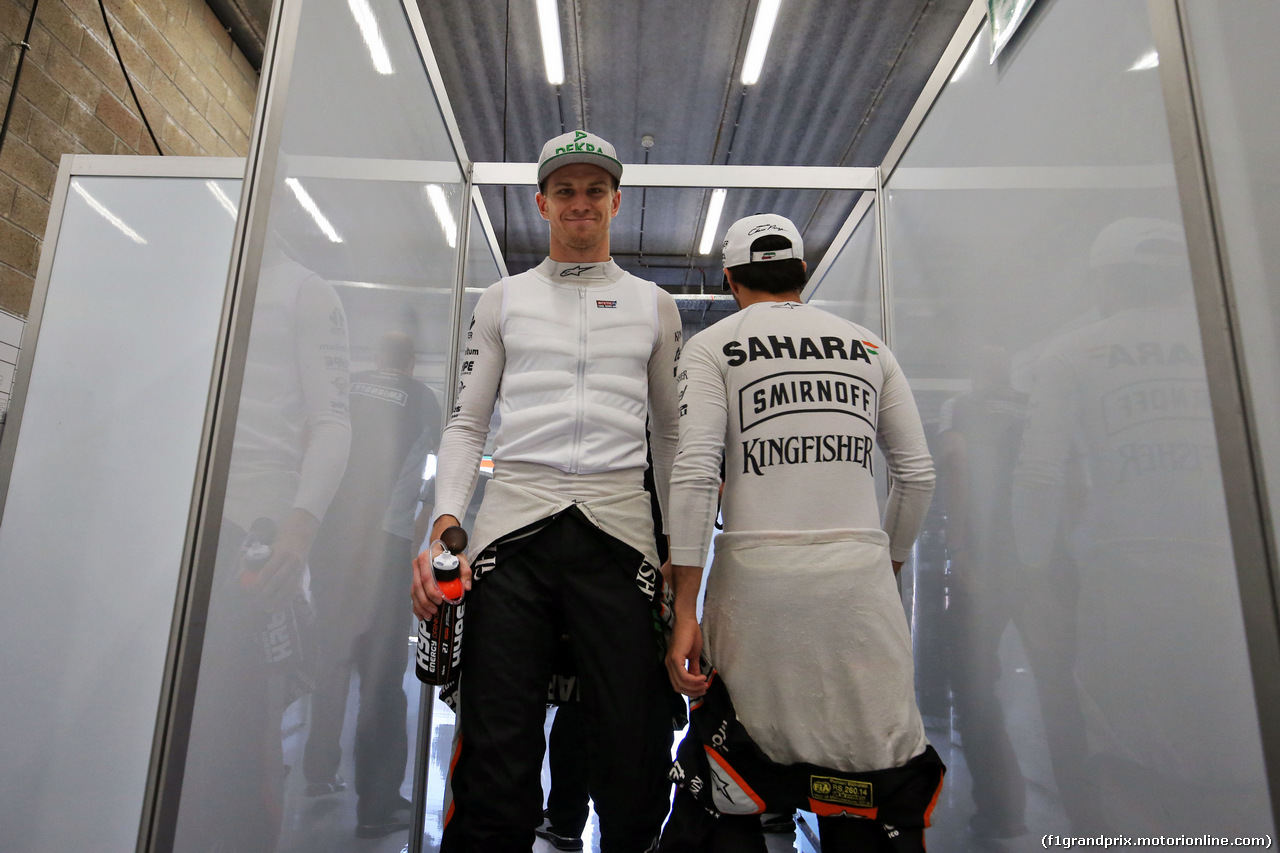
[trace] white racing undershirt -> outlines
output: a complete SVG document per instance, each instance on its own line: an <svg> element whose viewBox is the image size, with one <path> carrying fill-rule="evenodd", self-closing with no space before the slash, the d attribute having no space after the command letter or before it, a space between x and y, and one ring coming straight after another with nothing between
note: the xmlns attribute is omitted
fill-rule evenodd
<svg viewBox="0 0 1280 853"><path fill-rule="evenodd" d="M679 357L681 325L674 299L655 285L626 273L612 261L594 264L559 263L548 258L536 268L491 285L478 301L466 339L456 404L440 444L434 514L462 518L474 489L495 402L501 406L502 423L494 444L494 479L487 486L468 550L474 556L490 543L575 504L602 530L635 548L657 564L648 494L643 490L645 416L649 419L650 445L659 497L666 518L667 490L678 428L674 367Z"/></svg>
<svg viewBox="0 0 1280 853"><path fill-rule="evenodd" d="M716 513L722 452L725 460L724 529L707 582L703 621L704 648L733 696L738 718L768 757L783 763L808 762L854 772L902 766L928 744L915 700L910 634L889 562L906 558L924 519L934 487L934 471L914 399L895 358L869 330L810 306L789 302L757 302L696 336L686 346L679 368L681 418L679 444L671 478L673 564L699 566L706 560ZM872 451L881 449L893 480L883 521L878 513Z"/></svg>
<svg viewBox="0 0 1280 853"><path fill-rule="evenodd" d="M883 530L889 534L891 559L905 560L922 525L934 489L934 470L913 396L893 354L869 330L814 307L795 303L757 302L690 339L680 362L681 440L672 478L672 562L678 565L703 565L710 545L716 513L722 450L725 456L724 531ZM879 514L872 465L874 448L883 451L893 481L884 517Z"/></svg>

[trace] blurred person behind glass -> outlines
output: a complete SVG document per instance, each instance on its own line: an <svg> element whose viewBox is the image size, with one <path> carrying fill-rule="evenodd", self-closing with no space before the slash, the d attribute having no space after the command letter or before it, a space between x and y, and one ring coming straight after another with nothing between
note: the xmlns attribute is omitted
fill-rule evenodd
<svg viewBox="0 0 1280 853"><path fill-rule="evenodd" d="M1080 803L1083 723L1073 684L1075 571L1059 540L1052 552L1053 571L1043 578L1026 575L1016 552L1012 520L1013 477L1028 413L1028 395L1013 387L1010 354L1000 346L982 346L972 362L972 390L947 400L940 411L938 495L946 516L945 541L949 570L950 605L942 614L949 637L950 678L965 757L970 770L975 810L969 821L970 831L979 839L1011 838L1025 834L1026 786L996 687L1002 676L999 649L1007 625L1015 625L1035 679L1050 752L1064 807L1074 821L1088 812ZM1035 608L1036 619L1026 601L1052 602Z"/></svg>
<svg viewBox="0 0 1280 853"><path fill-rule="evenodd" d="M319 532L311 563L321 654L317 684L311 700L311 725L303 761L307 796L322 796L346 789L340 773L341 738L352 671L359 673L360 695L354 748L357 836L371 839L410 826L409 802L399 794L408 756L407 701L402 683L409 655L406 639L412 632L411 614L402 593L411 576L410 563L422 536L415 536L415 518L426 459L440 437L441 417L438 402L427 386L412 377L415 360L414 340L401 332L388 332L382 337L376 353L376 369L352 375L350 387L351 449L344 476Z"/></svg>
<svg viewBox="0 0 1280 853"><path fill-rule="evenodd" d="M1014 520L1018 554L1032 576L1043 578L1053 571L1052 550L1057 531L1069 523L1070 552L1079 568L1077 679L1088 739L1086 777L1101 809L1089 831L1195 834L1243 824L1243 816L1265 809L1265 792L1250 791L1244 781L1258 758L1248 752L1239 730L1255 721L1244 644L1220 632L1208 643L1199 634L1207 616L1239 611L1206 376L1181 227L1167 221L1133 217L1117 220L1101 230L1089 251L1100 319L1050 342L1036 367L1028 422L1014 480ZM1082 455L1086 491L1078 523L1070 519L1067 495L1069 462L1077 447Z"/></svg>
<svg viewBox="0 0 1280 853"><path fill-rule="evenodd" d="M285 709L312 688L314 680L313 616L307 592L306 564L321 521L343 475L349 447L348 388L348 339L345 312L331 284L286 254L277 211L273 209L273 227L262 259L234 438L183 786L175 849L268 853L275 851L283 814L284 762L280 728ZM269 548L264 564L254 557Z"/></svg>

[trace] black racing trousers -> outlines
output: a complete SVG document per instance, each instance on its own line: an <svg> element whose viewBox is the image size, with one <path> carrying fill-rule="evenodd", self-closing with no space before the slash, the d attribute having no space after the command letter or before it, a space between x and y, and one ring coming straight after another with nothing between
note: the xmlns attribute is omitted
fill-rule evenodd
<svg viewBox="0 0 1280 853"><path fill-rule="evenodd" d="M821 849L827 853L900 853L925 850L922 830L894 830L895 835L892 841L883 824L872 820L849 817L832 817L818 816L817 820ZM767 853L767 847L759 815L722 815L717 821L706 848L707 853Z"/></svg>
<svg viewBox="0 0 1280 853"><path fill-rule="evenodd" d="M599 818L602 853L641 853L654 843L669 807L672 692L661 661L661 646L650 601L635 582L644 559L639 552L593 527L576 508L570 508L531 536L498 546L494 567L475 583L467 598L459 713L460 745L451 780L454 808L446 823L441 853L529 853L542 818L541 772L548 685L556 645L564 632L573 637L590 755L590 791Z"/></svg>
<svg viewBox="0 0 1280 853"><path fill-rule="evenodd" d="M590 758L585 711L581 702L568 700L557 707L547 743L547 758L551 779L551 788L547 796L547 817L553 830L558 834L567 837L581 837L589 818L590 774Z"/></svg>

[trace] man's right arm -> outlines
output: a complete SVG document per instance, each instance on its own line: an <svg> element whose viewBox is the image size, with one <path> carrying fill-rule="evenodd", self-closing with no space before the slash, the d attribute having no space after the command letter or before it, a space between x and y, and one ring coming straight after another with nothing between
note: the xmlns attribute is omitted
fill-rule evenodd
<svg viewBox="0 0 1280 853"><path fill-rule="evenodd" d="M669 643L666 664L671 682L675 690L695 698L705 693L707 680L700 667L702 637L696 614L697 598L717 512L720 487L720 461L723 456L728 414L725 380L718 362L702 340L696 338L687 343L678 368L681 408L679 438L671 480L671 557L675 597L673 633Z"/></svg>
<svg viewBox="0 0 1280 853"><path fill-rule="evenodd" d="M672 686L678 692L695 698L705 693L708 678L701 671L702 636L696 613L697 601L703 570L702 566L673 565L672 576L675 596L673 632L668 643L668 653L665 661Z"/></svg>
<svg viewBox="0 0 1280 853"><path fill-rule="evenodd" d="M709 550L719 505L722 459L724 455L728 409L726 385L720 365L705 341L696 337L687 343L678 368L680 413L678 445L672 469L670 490L671 518L667 526L672 536L671 561L673 565L703 565Z"/></svg>
<svg viewBox="0 0 1280 853"><path fill-rule="evenodd" d="M455 404L449 421L443 432L437 460L434 514L428 546L414 561L414 574L411 590L414 613L421 619L433 617L442 599L431 570L431 559L440 551L430 547L449 526L459 525L475 486L492 413L505 364L505 352L500 329L503 284L488 288L478 301L465 339ZM464 586L469 591L471 578L469 563L464 555L459 555Z"/></svg>
<svg viewBox="0 0 1280 853"><path fill-rule="evenodd" d="M442 435L437 462L434 509L436 520L445 515L452 516L455 524L464 515L479 475L479 468L505 363L505 349L501 336L502 283L487 289L477 303L470 327L465 337L454 408ZM438 530L433 522L433 540Z"/></svg>

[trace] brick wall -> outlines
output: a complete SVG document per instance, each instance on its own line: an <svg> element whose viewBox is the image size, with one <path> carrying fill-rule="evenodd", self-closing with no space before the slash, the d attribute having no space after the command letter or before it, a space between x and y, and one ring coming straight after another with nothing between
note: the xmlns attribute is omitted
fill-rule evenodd
<svg viewBox="0 0 1280 853"><path fill-rule="evenodd" d="M52 189L61 154L156 154L107 37L97 0L40 0L7 135L0 153L0 309L27 316ZM105 0L113 34L146 115L165 155L245 156L256 95L257 75L203 0ZM7 101L32 0L0 0L0 113Z"/></svg>

